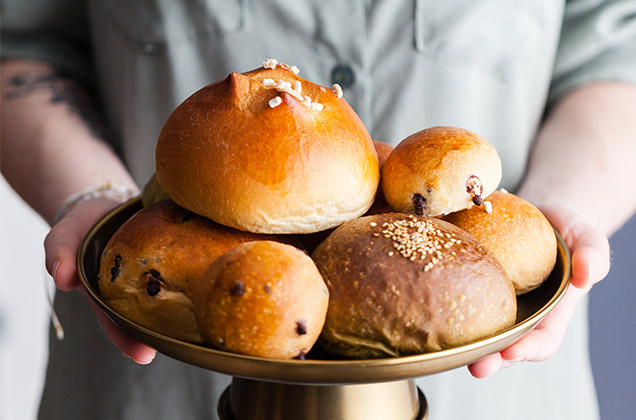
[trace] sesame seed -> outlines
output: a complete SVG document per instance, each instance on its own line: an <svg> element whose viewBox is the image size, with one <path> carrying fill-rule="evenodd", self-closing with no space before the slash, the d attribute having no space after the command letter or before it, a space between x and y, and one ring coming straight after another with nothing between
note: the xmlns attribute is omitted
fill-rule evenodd
<svg viewBox="0 0 636 420"><path fill-rule="evenodd" d="M488 214L492 213L492 203L489 201L484 201L484 207L486 211Z"/></svg>
<svg viewBox="0 0 636 420"><path fill-rule="evenodd" d="M423 270L427 271L433 268L433 266L441 262L443 257L442 248L449 249L454 245L453 241L458 241L452 234L448 234L439 230L432 221L424 218L419 219L411 214L407 220L399 220L383 223L381 232L382 236L392 241L393 248L397 251L404 257L412 261L418 260L427 260Z"/></svg>
<svg viewBox="0 0 636 420"><path fill-rule="evenodd" d="M372 227L376 227L377 225L377 223L375 222L370 222L370 226Z"/></svg>
<svg viewBox="0 0 636 420"><path fill-rule="evenodd" d="M298 67L294 65L291 66L291 70L294 74L298 74L300 71Z"/></svg>
<svg viewBox="0 0 636 420"><path fill-rule="evenodd" d="M276 85L276 83L273 79L269 78L265 78L267 79L264 79L262 83L263 83L264 86L272 86Z"/></svg>
<svg viewBox="0 0 636 420"><path fill-rule="evenodd" d="M322 104L318 103L312 103L311 106L311 110L314 111L318 111L318 112L323 110L324 106Z"/></svg>
<svg viewBox="0 0 636 420"><path fill-rule="evenodd" d="M274 108L276 107L282 103L282 99L280 96L276 96L268 101L268 106L269 104L270 108Z"/></svg>

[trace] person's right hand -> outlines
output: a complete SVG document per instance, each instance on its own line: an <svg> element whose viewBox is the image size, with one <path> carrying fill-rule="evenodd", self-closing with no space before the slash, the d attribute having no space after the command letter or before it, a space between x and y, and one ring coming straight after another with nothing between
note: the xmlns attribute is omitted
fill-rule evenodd
<svg viewBox="0 0 636 420"><path fill-rule="evenodd" d="M46 255L46 267L56 283L57 288L65 292L71 291L76 289L87 297L108 339L126 356L141 364L149 364L154 358L157 351L133 339L124 332L88 297L86 292L79 282L76 266L76 257L82 241L90 229L102 216L119 203L109 199L101 198L83 202L78 205L61 220L52 227L44 242Z"/></svg>

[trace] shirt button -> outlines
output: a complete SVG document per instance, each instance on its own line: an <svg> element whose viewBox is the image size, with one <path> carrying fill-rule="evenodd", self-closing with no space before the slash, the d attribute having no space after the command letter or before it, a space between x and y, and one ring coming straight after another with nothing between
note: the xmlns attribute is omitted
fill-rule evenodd
<svg viewBox="0 0 636 420"><path fill-rule="evenodd" d="M355 81L355 75L353 70L350 66L341 64L334 67L331 74L332 83L340 85L343 89L349 87L353 85Z"/></svg>

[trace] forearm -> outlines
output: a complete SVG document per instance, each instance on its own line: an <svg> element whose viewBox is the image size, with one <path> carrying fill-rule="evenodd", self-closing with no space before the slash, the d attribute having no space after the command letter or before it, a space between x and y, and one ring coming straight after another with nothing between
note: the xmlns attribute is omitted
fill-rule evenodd
<svg viewBox="0 0 636 420"><path fill-rule="evenodd" d="M132 188L136 187L126 169L113 151L103 140L90 102L87 95L80 86L66 77L58 75L52 67L47 64L33 61L17 60L1 62L1 75L2 99L0 112L2 147L0 155L2 173L15 190L51 224L62 201L71 194L88 187L109 182L122 184Z"/></svg>
<svg viewBox="0 0 636 420"><path fill-rule="evenodd" d="M636 209L636 196L634 189L636 178L636 99L636 86L614 83L598 83L578 89L567 96L551 111L538 135L536 144L530 159L528 173L518 194L539 206L564 206L574 211L609 236L627 220Z"/></svg>

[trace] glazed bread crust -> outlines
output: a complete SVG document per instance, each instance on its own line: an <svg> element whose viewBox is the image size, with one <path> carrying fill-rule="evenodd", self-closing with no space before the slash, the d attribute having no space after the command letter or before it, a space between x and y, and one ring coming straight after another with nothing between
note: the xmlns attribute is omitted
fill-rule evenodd
<svg viewBox="0 0 636 420"><path fill-rule="evenodd" d="M557 252L557 242L553 227L540 210L527 201L511 193L496 191L484 199L491 212L487 212L484 208L475 207L445 216L444 219L470 233L491 251L506 270L514 285L517 295L529 292L540 286L547 278L553 269L556 262Z"/></svg>
<svg viewBox="0 0 636 420"><path fill-rule="evenodd" d="M495 148L482 137L465 129L454 127L432 127L413 134L400 142L389 156L382 168L382 186L385 198L390 207L399 212L425 215L430 217L442 215L468 208L481 202L481 198L486 197L498 187L502 174L501 161Z"/></svg>
<svg viewBox="0 0 636 420"><path fill-rule="evenodd" d="M242 230L260 233L311 233L331 228L363 214L372 204L379 181L378 159L373 143L364 125L346 101L331 90L303 79L285 67L279 66L272 69L261 68L244 74L232 73L226 78L202 88L187 99L171 114L161 131L156 149L156 177L163 190L178 204L222 224Z"/></svg>
<svg viewBox="0 0 636 420"><path fill-rule="evenodd" d="M203 337L209 345L226 351L270 358L304 358L318 338L324 324L328 302L328 290L315 265L308 255L292 246L270 241L260 241L242 244L229 251L215 261L204 274L197 287L195 302L196 318Z"/></svg>

